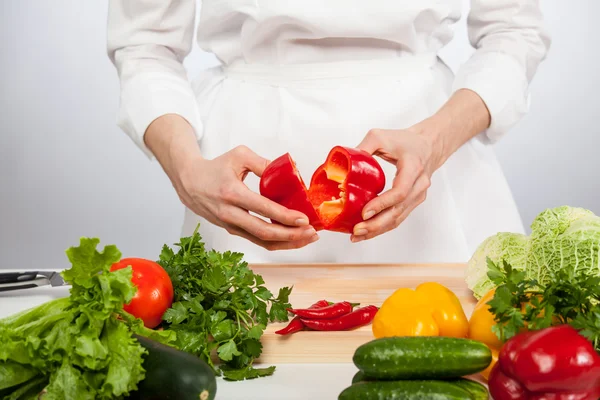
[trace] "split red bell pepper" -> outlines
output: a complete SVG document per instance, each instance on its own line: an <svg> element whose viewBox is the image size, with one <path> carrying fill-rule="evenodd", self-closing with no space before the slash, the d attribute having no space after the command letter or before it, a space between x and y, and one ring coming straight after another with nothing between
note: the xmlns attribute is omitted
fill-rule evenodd
<svg viewBox="0 0 600 400"><path fill-rule="evenodd" d="M264 171L260 179L259 188L260 194L287 208L299 211L306 215L309 219L309 223L316 230L322 230L323 227L318 216L309 199L308 190L303 180L298 171L295 163L288 152L271 162Z"/></svg>
<svg viewBox="0 0 600 400"><path fill-rule="evenodd" d="M500 350L498 361L491 371L488 383L491 394L495 400L551 400L598 400L600 396L600 357L595 351L590 341L582 336L571 325L560 325L536 331L530 331L519 334L508 340Z"/></svg>
<svg viewBox="0 0 600 400"><path fill-rule="evenodd" d="M260 194L286 207L305 213L316 230L326 230L347 233L352 233L354 225L362 221L362 210L367 203L376 197L385 188L385 175L381 167L372 155L362 150L339 146L335 146L329 153L326 160L314 173L308 191L293 161L287 153L270 163L262 175L260 185Z"/></svg>

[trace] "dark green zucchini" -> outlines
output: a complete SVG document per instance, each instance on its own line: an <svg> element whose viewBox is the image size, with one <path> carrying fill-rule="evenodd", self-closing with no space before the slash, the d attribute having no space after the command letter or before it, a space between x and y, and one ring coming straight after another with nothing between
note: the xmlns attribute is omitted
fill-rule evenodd
<svg viewBox="0 0 600 400"><path fill-rule="evenodd" d="M388 337L373 340L358 347L353 357L353 362L367 377L382 380L417 379L451 379L473 374L482 371L491 363L492 357L490 349L484 344L478 341L468 339L436 336L427 337Z"/></svg>
<svg viewBox="0 0 600 400"><path fill-rule="evenodd" d="M359 382L352 385L343 390L339 395L338 400L474 400L469 392L447 381L425 380L400 380L398 381L381 381Z"/></svg>
<svg viewBox="0 0 600 400"><path fill-rule="evenodd" d="M214 400L217 388L215 373L206 362L193 355L139 335L134 335L141 345L149 351L144 358L143 366L146 371L145 378L138 385L138 390L130 395L129 399L134 400Z"/></svg>

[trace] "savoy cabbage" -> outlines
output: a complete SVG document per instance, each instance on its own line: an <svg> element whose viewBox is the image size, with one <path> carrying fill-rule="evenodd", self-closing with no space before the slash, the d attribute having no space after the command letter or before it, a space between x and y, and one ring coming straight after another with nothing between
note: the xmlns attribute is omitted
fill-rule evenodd
<svg viewBox="0 0 600 400"><path fill-rule="evenodd" d="M501 232L488 238L481 243L469 261L466 271L466 283L478 299L495 286L487 276L488 267L487 262L488 258L495 263L506 261L515 268L524 270L527 278L536 280L541 284L545 284L549 278L550 272L565 268L595 276L600 276L600 218L590 211L582 208L566 206L546 209L538 215L531 224L532 231L530 236L506 232Z"/></svg>

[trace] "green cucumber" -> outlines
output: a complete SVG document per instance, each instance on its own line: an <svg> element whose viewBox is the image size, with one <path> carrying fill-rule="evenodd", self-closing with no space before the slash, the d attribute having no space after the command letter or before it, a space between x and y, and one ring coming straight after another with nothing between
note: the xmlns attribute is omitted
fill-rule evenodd
<svg viewBox="0 0 600 400"><path fill-rule="evenodd" d="M146 371L145 378L138 385L138 390L132 393L128 398L132 400L188 400L214 400L216 394L217 386L215 374L211 367L203 360L193 355L139 335L133 335L148 352L144 359L143 366Z"/></svg>
<svg viewBox="0 0 600 400"><path fill-rule="evenodd" d="M463 378L450 381L457 386L462 388L467 391L472 395L473 400L489 400L489 393L485 386L478 382L469 379Z"/></svg>
<svg viewBox="0 0 600 400"><path fill-rule="evenodd" d="M388 337L376 339L359 346L354 353L353 362L367 377L384 380L413 379L447 379L456 378L477 373L488 367L492 359L491 350L483 343L470 339L436 336L420 337Z"/></svg>
<svg viewBox="0 0 600 400"><path fill-rule="evenodd" d="M353 377L352 380L352 384L354 384L363 381L367 381L370 379L366 377L363 371L359 370Z"/></svg>
<svg viewBox="0 0 600 400"><path fill-rule="evenodd" d="M359 382L352 385L343 390L339 395L338 400L414 400L474 400L470 393L464 389L455 385L451 382L431 380L401 380L397 381L381 381Z"/></svg>
<svg viewBox="0 0 600 400"><path fill-rule="evenodd" d="M487 388L482 384L478 382L465 378L459 378L457 379L451 379L445 381L455 385L470 393L473 400L489 400L489 394ZM373 381L373 379L367 377L364 372L359 370L352 378L352 385L361 382L366 382Z"/></svg>

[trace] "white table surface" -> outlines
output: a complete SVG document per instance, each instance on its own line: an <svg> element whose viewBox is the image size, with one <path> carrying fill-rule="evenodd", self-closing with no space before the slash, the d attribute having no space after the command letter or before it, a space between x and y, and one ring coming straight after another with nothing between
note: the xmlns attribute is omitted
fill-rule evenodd
<svg viewBox="0 0 600 400"><path fill-rule="evenodd" d="M357 370L353 364L324 364L284 364L276 365L276 370L272 376L243 381L231 382L218 378L216 400L303 400L307 399L318 400L335 400L343 389L350 385L353 376ZM59 287L42 286L37 288L5 292L0 292L0 319L20 311L30 308L59 297L65 297L69 295L69 286ZM9 272L9 270L0 270L0 272Z"/></svg>

